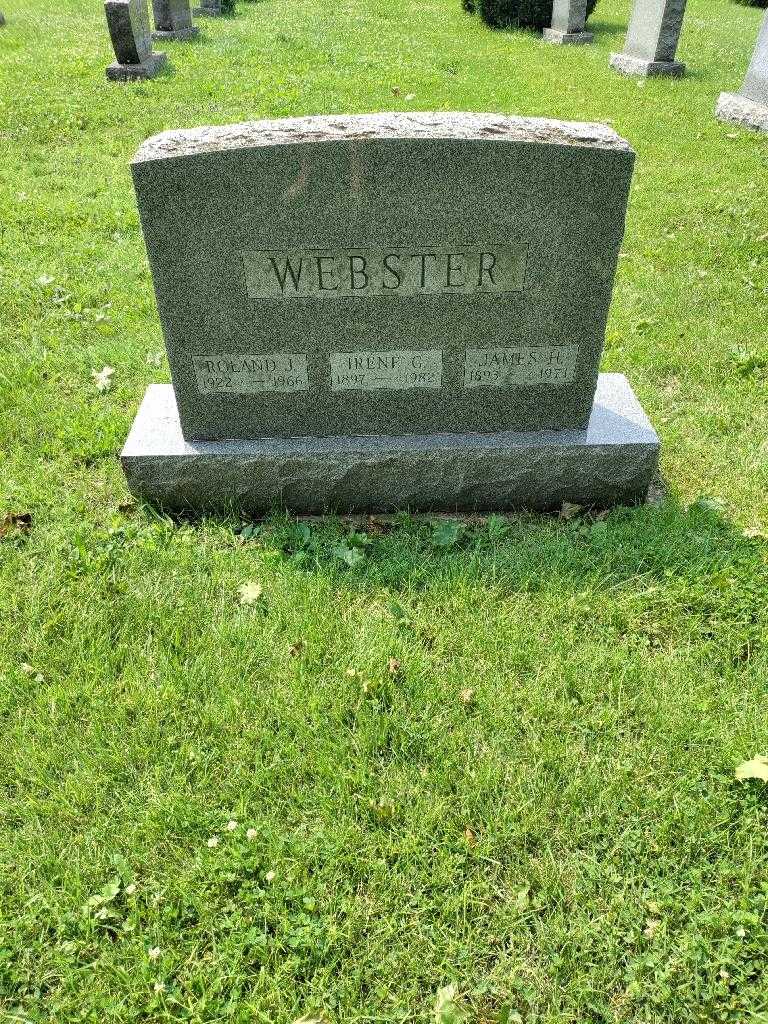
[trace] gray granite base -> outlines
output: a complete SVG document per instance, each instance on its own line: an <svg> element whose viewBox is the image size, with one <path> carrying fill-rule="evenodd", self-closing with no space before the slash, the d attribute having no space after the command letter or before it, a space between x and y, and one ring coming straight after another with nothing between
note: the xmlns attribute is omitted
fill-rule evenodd
<svg viewBox="0 0 768 1024"><path fill-rule="evenodd" d="M768 106L755 102L737 94L724 93L720 94L716 108L716 117L720 120L734 123L760 131L768 132Z"/></svg>
<svg viewBox="0 0 768 1024"><path fill-rule="evenodd" d="M143 80L153 78L167 65L167 54L160 52L151 53L145 61L139 64L121 64L115 61L106 68L106 76L111 81L128 81Z"/></svg>
<svg viewBox="0 0 768 1024"><path fill-rule="evenodd" d="M585 430L422 435L278 438L199 442L183 440L174 393L170 383L149 386L120 458L131 492L137 497L171 511L262 514L283 507L299 514L397 510L464 511L559 508L564 501L595 508L644 501L658 463L659 440L623 374L600 374L591 420Z"/></svg>
<svg viewBox="0 0 768 1024"><path fill-rule="evenodd" d="M610 57L610 66L620 73L629 76L635 76L658 77L662 76L673 77L681 77L685 74L686 64L676 61L652 61L622 53L612 53Z"/></svg>
<svg viewBox="0 0 768 1024"><path fill-rule="evenodd" d="M171 41L188 41L195 38L199 35L199 28L193 26L188 28L173 31L157 30L153 31L152 36L153 40L160 41L170 40Z"/></svg>
<svg viewBox="0 0 768 1024"><path fill-rule="evenodd" d="M544 40L552 44L559 45L582 45L592 43L594 39L594 34L586 31L578 32L564 32L550 28L544 28L543 35Z"/></svg>

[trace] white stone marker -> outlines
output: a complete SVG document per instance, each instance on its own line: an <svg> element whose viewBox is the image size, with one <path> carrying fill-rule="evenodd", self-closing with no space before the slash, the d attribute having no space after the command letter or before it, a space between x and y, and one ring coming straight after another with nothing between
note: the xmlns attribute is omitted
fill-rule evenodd
<svg viewBox="0 0 768 1024"><path fill-rule="evenodd" d="M591 43L594 37L592 33L585 31L587 12L587 0L554 0L551 28L544 29L543 38L550 43L562 45L574 45Z"/></svg>
<svg viewBox="0 0 768 1024"><path fill-rule="evenodd" d="M685 65L677 61L675 57L686 6L686 0L635 0L623 52L611 54L610 66L625 75L681 77L685 72Z"/></svg>
<svg viewBox="0 0 768 1024"><path fill-rule="evenodd" d="M717 119L733 122L768 133L768 9L764 16L753 55L741 89L738 94L721 93L716 108Z"/></svg>

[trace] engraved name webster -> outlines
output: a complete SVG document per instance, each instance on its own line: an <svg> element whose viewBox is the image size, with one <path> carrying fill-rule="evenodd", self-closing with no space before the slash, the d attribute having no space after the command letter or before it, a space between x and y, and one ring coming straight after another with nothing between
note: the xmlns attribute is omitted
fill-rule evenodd
<svg viewBox="0 0 768 1024"><path fill-rule="evenodd" d="M312 297L324 298L378 295L409 296L420 294L467 294L517 292L523 289L525 266L525 248L505 245L461 245L431 247L417 244L405 247L349 248L296 248L288 250L248 250L239 254L243 262L247 292L250 298L271 299Z"/></svg>

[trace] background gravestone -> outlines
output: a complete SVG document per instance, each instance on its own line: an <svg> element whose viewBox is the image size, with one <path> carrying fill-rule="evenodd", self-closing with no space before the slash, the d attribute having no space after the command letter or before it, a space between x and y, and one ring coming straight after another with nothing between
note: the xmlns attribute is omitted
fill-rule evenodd
<svg viewBox="0 0 768 1024"><path fill-rule="evenodd" d="M658 457L658 441L623 376L597 375L633 164L633 150L607 126L474 114L386 114L292 119L162 133L144 143L131 166L174 384L150 387L121 458L133 493L171 507L266 510L279 504L301 511L391 508L553 507L566 500L595 505L643 498Z"/></svg>
<svg viewBox="0 0 768 1024"><path fill-rule="evenodd" d="M592 42L594 37L592 33L585 31L587 12L587 0L554 0L551 27L544 30L544 39L550 43L559 44L584 44Z"/></svg>
<svg viewBox="0 0 768 1024"><path fill-rule="evenodd" d="M155 29L153 39L168 39L182 41L191 39L198 35L199 29L193 25L189 0L152 0Z"/></svg>
<svg viewBox="0 0 768 1024"><path fill-rule="evenodd" d="M222 7L222 0L201 0L199 8L196 8L194 12L196 16L216 17L221 16L223 12Z"/></svg>
<svg viewBox="0 0 768 1024"><path fill-rule="evenodd" d="M615 70L628 75L663 76L681 77L685 71L685 65L675 60L676 52L686 7L686 0L635 0L623 52L611 54L610 64Z"/></svg>
<svg viewBox="0 0 768 1024"><path fill-rule="evenodd" d="M105 0L105 10L110 34L117 61L106 68L107 78L111 80L131 80L152 78L165 66L167 58L164 53L153 52L150 24L146 0Z"/></svg>
<svg viewBox="0 0 768 1024"><path fill-rule="evenodd" d="M719 119L734 122L749 127L768 132L768 11L766 11L760 27L756 44L744 82L738 94L721 93L717 104L716 115Z"/></svg>

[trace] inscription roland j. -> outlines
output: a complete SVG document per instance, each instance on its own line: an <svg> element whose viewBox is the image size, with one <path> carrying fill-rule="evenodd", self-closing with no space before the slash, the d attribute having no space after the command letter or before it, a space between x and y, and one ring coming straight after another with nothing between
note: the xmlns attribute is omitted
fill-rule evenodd
<svg viewBox="0 0 768 1024"><path fill-rule="evenodd" d="M466 349L464 386L468 388L483 386L500 387L517 387L537 385L570 383L574 380L579 350L577 345L560 346L527 346L511 348Z"/></svg>
<svg viewBox="0 0 768 1024"><path fill-rule="evenodd" d="M362 351L343 353L330 353L331 385L332 390L404 390L416 388L440 388L442 384L442 350L395 350L386 352Z"/></svg>
<svg viewBox="0 0 768 1024"><path fill-rule="evenodd" d="M300 354L279 352L270 354L250 355L219 354L215 355L193 355L192 359L200 394L228 393L233 394L252 394L264 392L293 392L309 390L306 354Z"/></svg>
<svg viewBox="0 0 768 1024"><path fill-rule="evenodd" d="M252 298L265 299L362 297L371 295L408 296L420 294L470 294L516 292L523 289L525 266L525 248L490 244L485 246L461 245L431 247L416 244L408 247L346 248L293 248L289 250L252 250L241 252L248 296Z"/></svg>

